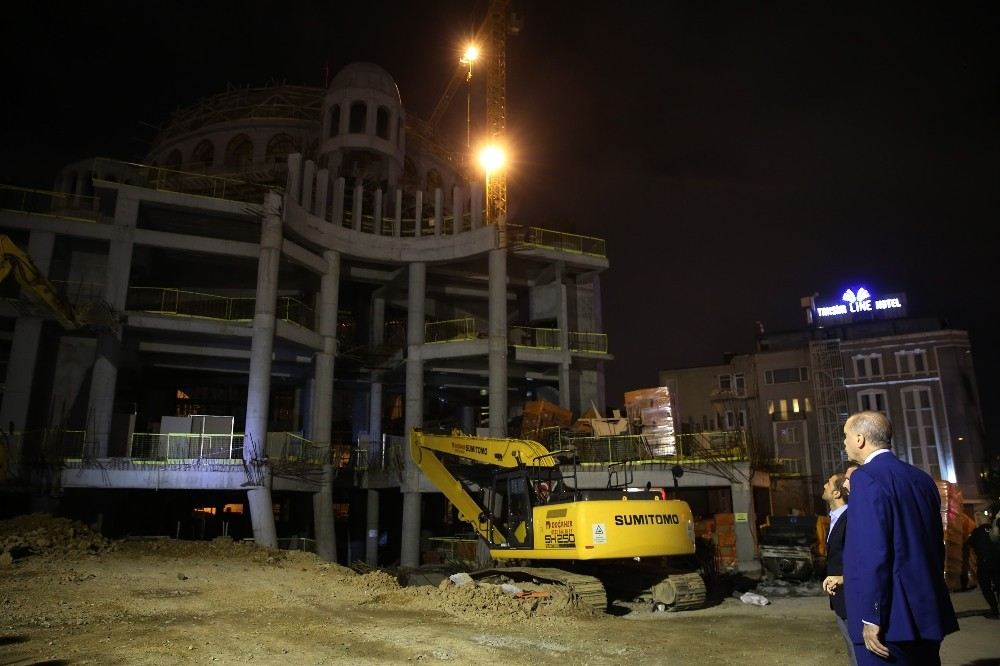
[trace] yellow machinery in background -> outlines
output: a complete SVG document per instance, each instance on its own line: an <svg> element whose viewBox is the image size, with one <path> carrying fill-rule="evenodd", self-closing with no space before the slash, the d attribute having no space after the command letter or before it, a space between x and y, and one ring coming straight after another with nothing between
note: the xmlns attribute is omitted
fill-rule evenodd
<svg viewBox="0 0 1000 666"><path fill-rule="evenodd" d="M26 253L17 246L8 236L0 234L0 283L12 273L25 291L29 292L32 296L53 313L61 325L68 330L80 328L83 324L79 320L73 307L65 298L58 293L53 285L37 268Z"/></svg>
<svg viewBox="0 0 1000 666"><path fill-rule="evenodd" d="M432 434L414 430L410 436L410 451L416 465L455 506L461 519L470 525L489 548L491 558L521 565L474 573L473 578L499 573L513 580L538 580L564 586L582 603L605 611L610 593L617 598L649 598L657 607L678 610L702 607L706 590L695 560L695 535L691 508L683 501L667 499L663 489L618 487L578 488L574 464L564 476L560 455L531 440L468 436L461 433Z"/></svg>

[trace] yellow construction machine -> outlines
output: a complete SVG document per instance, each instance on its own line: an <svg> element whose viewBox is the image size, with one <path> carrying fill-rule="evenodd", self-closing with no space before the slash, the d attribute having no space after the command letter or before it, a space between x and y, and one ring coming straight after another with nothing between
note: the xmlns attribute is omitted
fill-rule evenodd
<svg viewBox="0 0 1000 666"><path fill-rule="evenodd" d="M705 599L705 585L696 568L694 524L690 507L683 501L667 499L664 489L617 487L579 488L575 461L561 464L569 452L551 451L531 440L468 436L456 431L451 434L431 434L415 429L410 434L410 451L416 465L456 508L461 519L468 523L486 544L492 558L513 565L471 574L478 579L500 575L509 579L564 586L579 603L605 611L609 595L619 599L647 598L659 609L683 610L701 607Z"/></svg>

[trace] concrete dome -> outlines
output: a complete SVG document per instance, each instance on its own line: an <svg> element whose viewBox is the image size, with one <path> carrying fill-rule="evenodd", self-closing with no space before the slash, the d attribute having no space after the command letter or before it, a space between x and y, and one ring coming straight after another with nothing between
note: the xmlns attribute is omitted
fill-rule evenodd
<svg viewBox="0 0 1000 666"><path fill-rule="evenodd" d="M365 88L379 91L393 98L397 103L401 104L401 99L398 88L391 75L378 65L370 62L357 62L346 66L340 70L332 80L329 88L330 92L347 88Z"/></svg>

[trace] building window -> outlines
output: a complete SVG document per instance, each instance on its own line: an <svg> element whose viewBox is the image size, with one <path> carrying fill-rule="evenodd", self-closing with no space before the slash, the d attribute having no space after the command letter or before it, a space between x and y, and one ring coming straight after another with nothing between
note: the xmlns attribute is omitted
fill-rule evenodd
<svg viewBox="0 0 1000 666"><path fill-rule="evenodd" d="M927 371L927 367L926 351L922 349L911 350L896 352L895 356L899 374L912 374L923 373Z"/></svg>
<svg viewBox="0 0 1000 666"><path fill-rule="evenodd" d="M938 444L934 419L931 391L925 387L908 387L901 391L903 406L903 419L906 444L910 463L922 469L936 479L941 479L941 468Z"/></svg>
<svg viewBox="0 0 1000 666"><path fill-rule="evenodd" d="M747 427L747 413L745 409L740 409L737 413L737 425L741 430L745 430Z"/></svg>
<svg viewBox="0 0 1000 666"><path fill-rule="evenodd" d="M280 133L273 136L268 142L265 153L265 161L269 164L274 164L286 162L289 154L296 151L297 147L295 139L290 135L286 133Z"/></svg>
<svg viewBox="0 0 1000 666"><path fill-rule="evenodd" d="M809 377L808 368L804 367L797 367L793 368L774 369L765 371L765 383L769 385L788 383L807 382Z"/></svg>
<svg viewBox="0 0 1000 666"><path fill-rule="evenodd" d="M192 154L192 162L196 165L206 167L210 167L214 160L214 144L207 140L202 140L195 148Z"/></svg>
<svg viewBox="0 0 1000 666"><path fill-rule="evenodd" d="M239 134L231 139L227 145L224 158L224 165L228 168L242 168L253 163L253 144L249 137L245 134Z"/></svg>
<svg viewBox="0 0 1000 666"><path fill-rule="evenodd" d="M328 137L334 137L338 135L340 131L340 122L341 114L339 105L332 105L329 111L329 124Z"/></svg>
<svg viewBox="0 0 1000 666"><path fill-rule="evenodd" d="M367 107L366 102L358 101L351 104L350 108L349 123L349 133L365 133L367 121Z"/></svg>
<svg viewBox="0 0 1000 666"><path fill-rule="evenodd" d="M882 377L882 358L880 353L866 355L857 355L851 358L853 359L856 378Z"/></svg>
<svg viewBox="0 0 1000 666"><path fill-rule="evenodd" d="M389 139L389 128L390 114L388 108L381 106L377 109L376 122L376 135L380 138L387 140Z"/></svg>
<svg viewBox="0 0 1000 666"><path fill-rule="evenodd" d="M718 386L720 391L732 391L732 375L725 374L718 376Z"/></svg>
<svg viewBox="0 0 1000 666"><path fill-rule="evenodd" d="M888 415L887 406L887 397L885 391L876 390L860 391L857 396L859 409L863 411L877 411Z"/></svg>
<svg viewBox="0 0 1000 666"><path fill-rule="evenodd" d="M725 374L717 376L719 392L726 393L739 397L746 397L746 385L744 372L734 374Z"/></svg>
<svg viewBox="0 0 1000 666"><path fill-rule="evenodd" d="M775 457L785 459L800 459L804 457L806 439L804 430L805 422L791 422L787 423L775 424L773 432L775 445Z"/></svg>
<svg viewBox="0 0 1000 666"><path fill-rule="evenodd" d="M742 397L746 395L746 391L745 376L743 373L738 373L733 375L733 382L734 390L736 395Z"/></svg>

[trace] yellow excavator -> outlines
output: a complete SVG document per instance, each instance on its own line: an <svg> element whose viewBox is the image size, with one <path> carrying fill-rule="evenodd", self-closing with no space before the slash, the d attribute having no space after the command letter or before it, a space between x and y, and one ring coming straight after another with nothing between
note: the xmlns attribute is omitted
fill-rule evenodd
<svg viewBox="0 0 1000 666"><path fill-rule="evenodd" d="M69 331L83 326L71 304L58 292L52 284L36 267L28 255L7 236L0 233L0 284L12 273L25 291L29 293L55 315L60 324Z"/></svg>
<svg viewBox="0 0 1000 666"><path fill-rule="evenodd" d="M491 557L513 565L471 573L474 579L500 578L561 586L580 604L605 612L609 594L620 599L644 598L651 601L656 609L685 610L704 606L705 585L696 568L694 524L690 507L684 501L667 499L664 489L619 487L579 488L575 462L561 464L571 451L550 451L532 440L468 436L456 430L450 434L430 434L414 428L410 435L410 451L415 464L457 509L460 519L468 523L488 547Z"/></svg>

